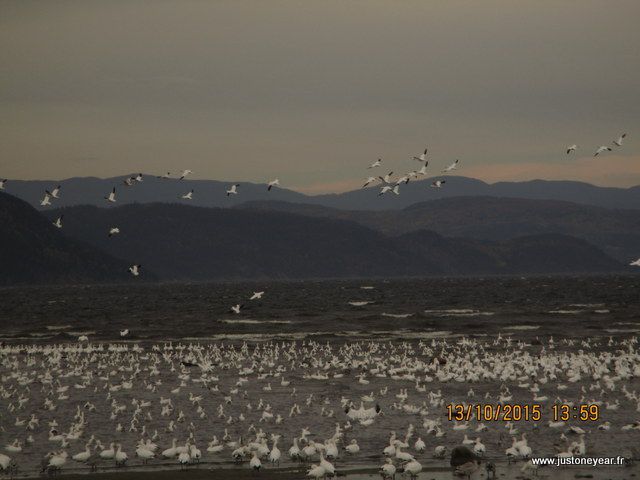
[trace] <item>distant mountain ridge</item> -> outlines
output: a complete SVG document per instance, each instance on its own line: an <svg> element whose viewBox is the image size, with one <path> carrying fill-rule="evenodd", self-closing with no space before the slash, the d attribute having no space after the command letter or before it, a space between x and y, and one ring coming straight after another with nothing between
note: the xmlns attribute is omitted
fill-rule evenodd
<svg viewBox="0 0 640 480"><path fill-rule="evenodd" d="M144 181L130 186L125 186L123 180L137 173L104 179L94 177L74 178L63 180L8 180L5 191L28 202L38 209L45 190L62 185L60 199L54 201L54 207L85 205L105 206L104 196L115 186L117 191L117 205L133 203L172 202L179 201L179 197L193 189L194 195L190 205L213 207L232 207L248 201L262 201L271 200L318 205L345 210L398 210L420 202L460 196L486 196L546 200L557 200L609 208L640 209L640 186L625 188L601 187L581 182L535 180L523 182L500 182L492 184L462 176L437 176L400 185L400 195L389 194L378 196L379 190L378 186L341 193L310 196L284 188L275 187L269 192L266 184L237 181L159 179L152 175L144 175ZM239 194L227 196L225 192L232 183L240 183ZM432 180L446 178L446 184L441 188L430 188Z"/></svg>

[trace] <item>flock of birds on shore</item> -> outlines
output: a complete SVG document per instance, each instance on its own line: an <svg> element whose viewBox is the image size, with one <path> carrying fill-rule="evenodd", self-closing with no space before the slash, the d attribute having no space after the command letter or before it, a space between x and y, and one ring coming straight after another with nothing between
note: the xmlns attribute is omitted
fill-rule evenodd
<svg viewBox="0 0 640 480"><path fill-rule="evenodd" d="M185 469L201 462L243 464L257 472L267 465L308 464L307 477L317 479L335 475L341 467L383 458L380 475L387 480L402 472L414 479L422 471L424 462L438 462L451 452L450 461L455 473L468 478L484 465L488 475L496 475L496 461L522 462L521 475L533 476L538 468L529 460L533 455L584 456L587 452L623 456L629 461L639 453L621 445L640 445L640 383L640 354L637 337L549 340L528 343L499 335L493 339L438 339L402 343L362 341L334 345L305 341L230 344L158 343L149 345L108 343L75 343L51 345L1 345L0 434L8 443L1 447L0 470L16 473L18 467L54 474L66 469L110 467L174 463ZM448 422L444 414L447 403L467 404L488 403L588 404L601 405L603 421L587 423L552 421L547 410L540 422ZM616 444L606 445L607 432L616 432Z"/></svg>

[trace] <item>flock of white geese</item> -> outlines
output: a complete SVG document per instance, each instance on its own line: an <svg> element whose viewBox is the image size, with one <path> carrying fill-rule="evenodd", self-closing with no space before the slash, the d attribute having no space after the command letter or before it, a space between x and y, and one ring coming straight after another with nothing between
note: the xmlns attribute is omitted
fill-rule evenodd
<svg viewBox="0 0 640 480"><path fill-rule="evenodd" d="M446 465L461 448L473 457L455 464L455 473L469 477L484 466L490 474L503 467L503 461L521 461L523 476L536 473L530 456L622 455L630 459L635 453L622 451L620 445L640 445L640 354L637 337L600 338L554 341L553 337L530 341L500 336L479 340L465 337L401 342L355 341L339 344L319 343L312 340L245 343L80 343L0 346L1 470L29 474L131 466L176 464L184 468L203 462L221 465L232 461L258 471L266 466L305 465L306 476L316 479L336 475L340 468L381 462L380 473L386 479L401 473L416 479L425 464ZM447 403L537 403L546 406L540 422L449 422L446 417ZM589 423L552 421L550 411L552 404L600 404L602 421Z"/></svg>

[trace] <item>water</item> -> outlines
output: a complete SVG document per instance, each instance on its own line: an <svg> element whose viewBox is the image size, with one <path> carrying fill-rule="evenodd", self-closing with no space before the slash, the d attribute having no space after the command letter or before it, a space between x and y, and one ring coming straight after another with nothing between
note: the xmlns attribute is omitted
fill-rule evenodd
<svg viewBox="0 0 640 480"><path fill-rule="evenodd" d="M357 438L362 449L360 455L348 459L344 452L335 464L344 472L353 467L366 469L346 476L352 480L380 477L373 472L384 460L380 454L392 429L404 434L410 423L427 444L427 451L418 457L426 469L419 478L451 479L448 459L438 460L432 456L434 445L456 446L466 433L473 438L481 435L492 460L499 464L499 478L520 478L520 465L506 465L503 453L511 441L502 424L491 424L488 432L458 432L444 419L445 438L436 438L424 431L422 416L396 408L398 391L408 389L408 404L419 406L430 402L414 380L369 375L367 384L358 383L359 369L330 367L328 379L312 378L306 368L280 359L268 372L281 368L291 387L280 386L280 379L271 375L264 378L254 374L225 412L236 419L228 425L215 414L238 380L240 366L249 367L254 361L253 356L235 357L244 342L265 361L272 362L270 340L289 341L304 362L327 361L335 355L341 361L351 361L352 347L400 363L425 365L433 361L433 352L424 352L424 344L455 350L459 358L473 358L491 368L493 357L503 355L525 363L541 354L553 335L560 360L585 349L595 355L624 352L640 331L640 278L631 276L591 277L488 278L271 283L21 287L0 289L0 342L7 344L1 358L2 387L16 394L0 400L4 431L0 433L0 446L25 437L25 427L14 425L15 418L27 419L34 411L42 423L34 432L35 443L17 455L23 475L36 475L41 457L54 446L48 439L47 421L57 420L65 429L70 426L74 412L89 400L97 406L96 412L86 412L87 425L83 438L67 448L71 454L81 451L88 435L95 434L105 443L120 441L130 457L128 467L115 469L109 461L99 465L104 476L143 478L138 469L153 469L148 478L174 478L163 470L175 467L175 460L157 460L145 468L133 454L139 433L128 431L133 398L150 401L153 417L143 422L150 430L159 430L161 450L168 447L172 437L185 441L190 421L198 425L194 436L203 452L213 434L220 438L227 427L233 438L247 434L248 423L282 435L283 456L303 427L310 427L316 439L330 438L336 422L346 422L339 400L344 396L356 402L373 392L386 413L370 426L357 425L347 436ZM640 377L617 382L618 388L605 394L604 401L621 401L621 409L604 411L603 419L612 423L610 432L599 431L594 424L586 425L588 453L597 456L619 454L620 448L640 444L640 430L620 430L639 417L635 403L622 396L621 383L630 391L640 391ZM166 340L201 343L203 351L228 351L234 360L215 369L219 391L210 391L195 382L199 370L180 367L181 352L168 359L159 357ZM23 355L17 344L45 345L55 343L74 349L83 334L92 342L117 342L128 347L130 352L69 353L50 363L48 353ZM247 478L247 464L232 466L229 448L222 454L205 457L201 466L191 470L190 478ZM546 409L544 424L539 428L525 421L517 425L521 433L526 432L537 455L552 455L565 445L557 431L545 426L551 412ZM558 396L577 403L593 380L569 384L565 376L541 386L541 392L553 399ZM467 382L423 380L424 372L417 374L423 387L433 392L441 390L447 401L469 402ZM540 474L560 478L574 478L574 472L615 479L637 475L637 468L560 470L548 468ZM35 378L45 369L51 368L57 381L69 386L68 399L61 400L36 380L26 389L18 380ZM160 416L159 396L172 397L177 409L185 412L188 420L171 433L165 430L170 417ZM284 424L260 423L256 399L263 398L285 417ZM531 403L527 377L504 381L514 394L513 402ZM262 478L305 478L305 467L284 459L282 467L295 470L290 474L261 472ZM499 386L495 381L482 380L472 384L478 403L489 393L495 398ZM202 404L209 417L200 420L187 396L192 393L205 395ZM132 388L106 394L107 387L124 382L140 366ZM8 413L19 391L31 397L23 409ZM112 399L129 408L112 421L108 415ZM293 400L303 405L303 414L292 418L287 416ZM76 388L86 369L95 374L87 388ZM71 462L64 468L67 473L86 473L87 467ZM444 408L429 406L428 419L442 419ZM58 406L50 412L42 408L45 395ZM265 290L262 300L248 301L253 291ZM161 368L157 377L148 376L156 360ZM515 339L512 343L493 343L499 335ZM243 304L240 315L230 312L231 305ZM588 391L586 398L600 398L598 389ZM114 432L114 423L123 423L124 432ZM303 404L311 393L315 399L311 407ZM332 417L322 416L322 407L332 411ZM160 379L156 393L147 388ZM556 388L561 381L568 385L562 392ZM462 338L472 338L477 343L470 346ZM125 328L131 332L124 338L118 333ZM295 400L290 391L294 384L298 391ZM252 412L244 408L249 401L255 406ZM330 349L320 355L316 346ZM193 376L184 384L184 374ZM73 364L73 375L65 374Z"/></svg>
<svg viewBox="0 0 640 480"><path fill-rule="evenodd" d="M84 333L92 340L119 340L119 330L129 328L129 341L147 341L161 339L269 338L274 336L285 338L334 338L349 335L384 338L390 335L400 336L416 332L452 331L472 335L480 335L499 330L524 333L587 335L607 333L632 333L640 330L640 276L608 276L604 277L568 277L440 279L377 281L325 281L219 284L147 284L119 286L61 286L0 288L0 342L53 342L74 340ZM252 291L266 290L262 300L249 301ZM230 306L243 304L240 315L230 312ZM349 304L364 301L372 303L360 306Z"/></svg>

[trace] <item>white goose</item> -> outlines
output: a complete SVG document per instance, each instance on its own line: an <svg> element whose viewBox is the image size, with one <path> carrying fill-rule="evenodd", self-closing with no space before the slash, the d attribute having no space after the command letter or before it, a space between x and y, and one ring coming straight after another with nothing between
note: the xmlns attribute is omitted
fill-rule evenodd
<svg viewBox="0 0 640 480"><path fill-rule="evenodd" d="M425 168L428 161L427 158L427 148L425 148L423 152L418 156L413 156L413 159L417 161L425 163Z"/></svg>
<svg viewBox="0 0 640 480"><path fill-rule="evenodd" d="M105 195L104 199L111 203L115 203L116 201L116 189L114 186L112 190L106 197Z"/></svg>

